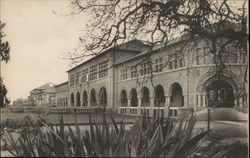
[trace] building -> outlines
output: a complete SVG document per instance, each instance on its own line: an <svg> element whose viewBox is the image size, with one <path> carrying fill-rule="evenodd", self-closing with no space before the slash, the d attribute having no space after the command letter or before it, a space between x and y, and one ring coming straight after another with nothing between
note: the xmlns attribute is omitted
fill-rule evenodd
<svg viewBox="0 0 250 158"><path fill-rule="evenodd" d="M13 101L13 106L29 106L30 105L28 101L28 99L24 98L19 98Z"/></svg>
<svg viewBox="0 0 250 158"><path fill-rule="evenodd" d="M68 81L65 82L55 86L56 96L56 106L63 107L67 107L68 105Z"/></svg>
<svg viewBox="0 0 250 158"><path fill-rule="evenodd" d="M114 110L120 113L134 115L139 114L144 110L152 116L159 110L162 114L177 117L193 110L206 107L211 99L215 102L214 106L232 108L236 106L246 106L246 98L239 93L243 89L243 85L244 80L243 76L247 67L247 62L246 51L239 49L236 45L231 45L226 48L229 54L225 54L223 59L226 65L225 74L222 78L217 78L215 74L216 63L213 59L213 55L209 53L210 49L209 45L205 40L197 39L196 42L186 40L183 36L172 41L166 46L157 45L152 50L149 43L138 40L133 40L110 49L71 69L67 71L68 75L68 88L66 88L66 82L62 86L65 92L60 91L65 97L67 93L68 102L67 106L105 106Z"/></svg>
<svg viewBox="0 0 250 158"><path fill-rule="evenodd" d="M34 89L30 92L30 96L28 97L30 102L36 106L56 106L56 97L55 99L56 93L55 88L55 84L51 83L48 83L44 85Z"/></svg>

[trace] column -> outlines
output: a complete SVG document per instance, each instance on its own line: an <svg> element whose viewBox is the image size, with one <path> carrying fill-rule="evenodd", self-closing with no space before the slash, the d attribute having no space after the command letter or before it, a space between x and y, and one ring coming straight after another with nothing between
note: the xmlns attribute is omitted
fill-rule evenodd
<svg viewBox="0 0 250 158"><path fill-rule="evenodd" d="M238 105L238 98L235 98L234 101L234 107L237 107Z"/></svg>
<svg viewBox="0 0 250 158"><path fill-rule="evenodd" d="M243 97L240 97L239 100L239 107L243 107Z"/></svg>
<svg viewBox="0 0 250 158"><path fill-rule="evenodd" d="M201 95L199 93L195 96L199 98L198 99L197 107L200 107L201 105Z"/></svg>
<svg viewBox="0 0 250 158"><path fill-rule="evenodd" d="M128 96L128 102L127 107L129 108L126 108L126 114L130 114L131 100L130 96L129 98Z"/></svg>
<svg viewBox="0 0 250 158"><path fill-rule="evenodd" d="M185 95L187 94L183 95L183 107L187 107L187 95Z"/></svg>
<svg viewBox="0 0 250 158"><path fill-rule="evenodd" d="M169 96L165 96L165 106L168 107L170 105L169 100Z"/></svg>
<svg viewBox="0 0 250 158"><path fill-rule="evenodd" d="M154 97L151 96L150 99L150 104L149 115L152 116L153 116L154 110Z"/></svg>
<svg viewBox="0 0 250 158"><path fill-rule="evenodd" d="M141 103L142 99L139 95L137 98L138 98L138 102L137 111L137 115L139 115L141 110Z"/></svg>
<svg viewBox="0 0 250 158"><path fill-rule="evenodd" d="M170 108L169 104L170 106L169 101L169 96L165 96L165 116L168 117L169 115L169 106Z"/></svg>
<svg viewBox="0 0 250 158"><path fill-rule="evenodd" d="M204 107L208 106L206 104L206 93L203 93L202 98L203 96L203 107Z"/></svg>

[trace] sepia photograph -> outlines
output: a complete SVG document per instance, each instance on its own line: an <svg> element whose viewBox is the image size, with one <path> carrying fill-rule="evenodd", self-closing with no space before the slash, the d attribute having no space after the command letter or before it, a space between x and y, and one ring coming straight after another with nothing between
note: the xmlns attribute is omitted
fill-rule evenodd
<svg viewBox="0 0 250 158"><path fill-rule="evenodd" d="M244 0L0 0L0 127L0 157L155 157L178 158L249 158L249 152L249 0Z"/></svg>

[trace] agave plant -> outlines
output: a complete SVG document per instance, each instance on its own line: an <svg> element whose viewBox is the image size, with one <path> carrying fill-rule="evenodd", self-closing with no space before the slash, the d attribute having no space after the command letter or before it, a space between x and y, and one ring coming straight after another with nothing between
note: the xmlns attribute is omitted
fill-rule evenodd
<svg viewBox="0 0 250 158"><path fill-rule="evenodd" d="M123 119L119 122L116 122L112 114L109 119L104 112L102 122L96 122L89 114L89 130L81 131L76 118L75 119L75 131L68 125L68 131L65 127L62 115L59 121L60 122L59 127L55 127L50 123L40 122L46 129L46 131L42 130L39 126L33 127L33 129L26 130L25 133L21 134L18 140L14 141L11 133L6 132L5 135L13 148L8 150L15 156L34 157L38 156L49 157L197 157L198 153L202 151L198 146L198 144L209 131L201 132L195 136L193 131L196 121L196 117L192 114L188 120L182 119L178 121L174 121L169 118L165 118L161 116L153 119L146 115L146 114L129 129L125 128L126 124ZM214 153L209 157L221 157L233 147ZM28 132L32 130L36 132ZM204 148L205 151L210 150Z"/></svg>

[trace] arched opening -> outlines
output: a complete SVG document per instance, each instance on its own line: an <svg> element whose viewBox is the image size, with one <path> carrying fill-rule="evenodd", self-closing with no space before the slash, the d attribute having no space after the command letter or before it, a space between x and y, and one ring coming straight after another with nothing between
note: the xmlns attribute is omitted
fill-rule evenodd
<svg viewBox="0 0 250 158"><path fill-rule="evenodd" d="M106 107L107 103L107 93L105 88L103 86L100 90L99 95L99 101L101 105L105 105Z"/></svg>
<svg viewBox="0 0 250 158"><path fill-rule="evenodd" d="M88 98L87 93L84 89L83 93L82 97L84 98L82 98L83 106L88 106Z"/></svg>
<svg viewBox="0 0 250 158"><path fill-rule="evenodd" d="M128 101L126 92L127 91L123 90L121 92L120 98L121 106L127 106Z"/></svg>
<svg viewBox="0 0 250 158"><path fill-rule="evenodd" d="M96 106L97 104L96 97L96 93L94 89L92 89L90 93L90 105L92 106Z"/></svg>
<svg viewBox="0 0 250 158"><path fill-rule="evenodd" d="M141 105L144 106L149 106L150 104L150 102L149 91L147 87L143 87L142 90L142 96Z"/></svg>
<svg viewBox="0 0 250 158"><path fill-rule="evenodd" d="M165 106L165 95L163 87L161 85L157 85L155 88L155 92L154 105L155 106L159 107L160 106Z"/></svg>
<svg viewBox="0 0 250 158"><path fill-rule="evenodd" d="M171 87L172 91L171 92L170 102L170 106L177 107L179 107L184 106L183 95L182 89L179 83L174 83Z"/></svg>
<svg viewBox="0 0 250 158"><path fill-rule="evenodd" d="M80 94L81 93L77 92L76 97L76 106L81 106Z"/></svg>
<svg viewBox="0 0 250 158"><path fill-rule="evenodd" d="M74 106L75 102L74 104L74 95L75 94L71 93L70 102L71 106Z"/></svg>
<svg viewBox="0 0 250 158"><path fill-rule="evenodd" d="M138 102L137 93L136 89L133 88L130 93L131 99L131 104L129 104L133 107L134 107L138 106Z"/></svg>
<svg viewBox="0 0 250 158"><path fill-rule="evenodd" d="M234 105L234 97L233 88L227 81L223 80L218 80L214 81L207 86L206 91L208 100L208 104L209 106L220 107L233 107Z"/></svg>

